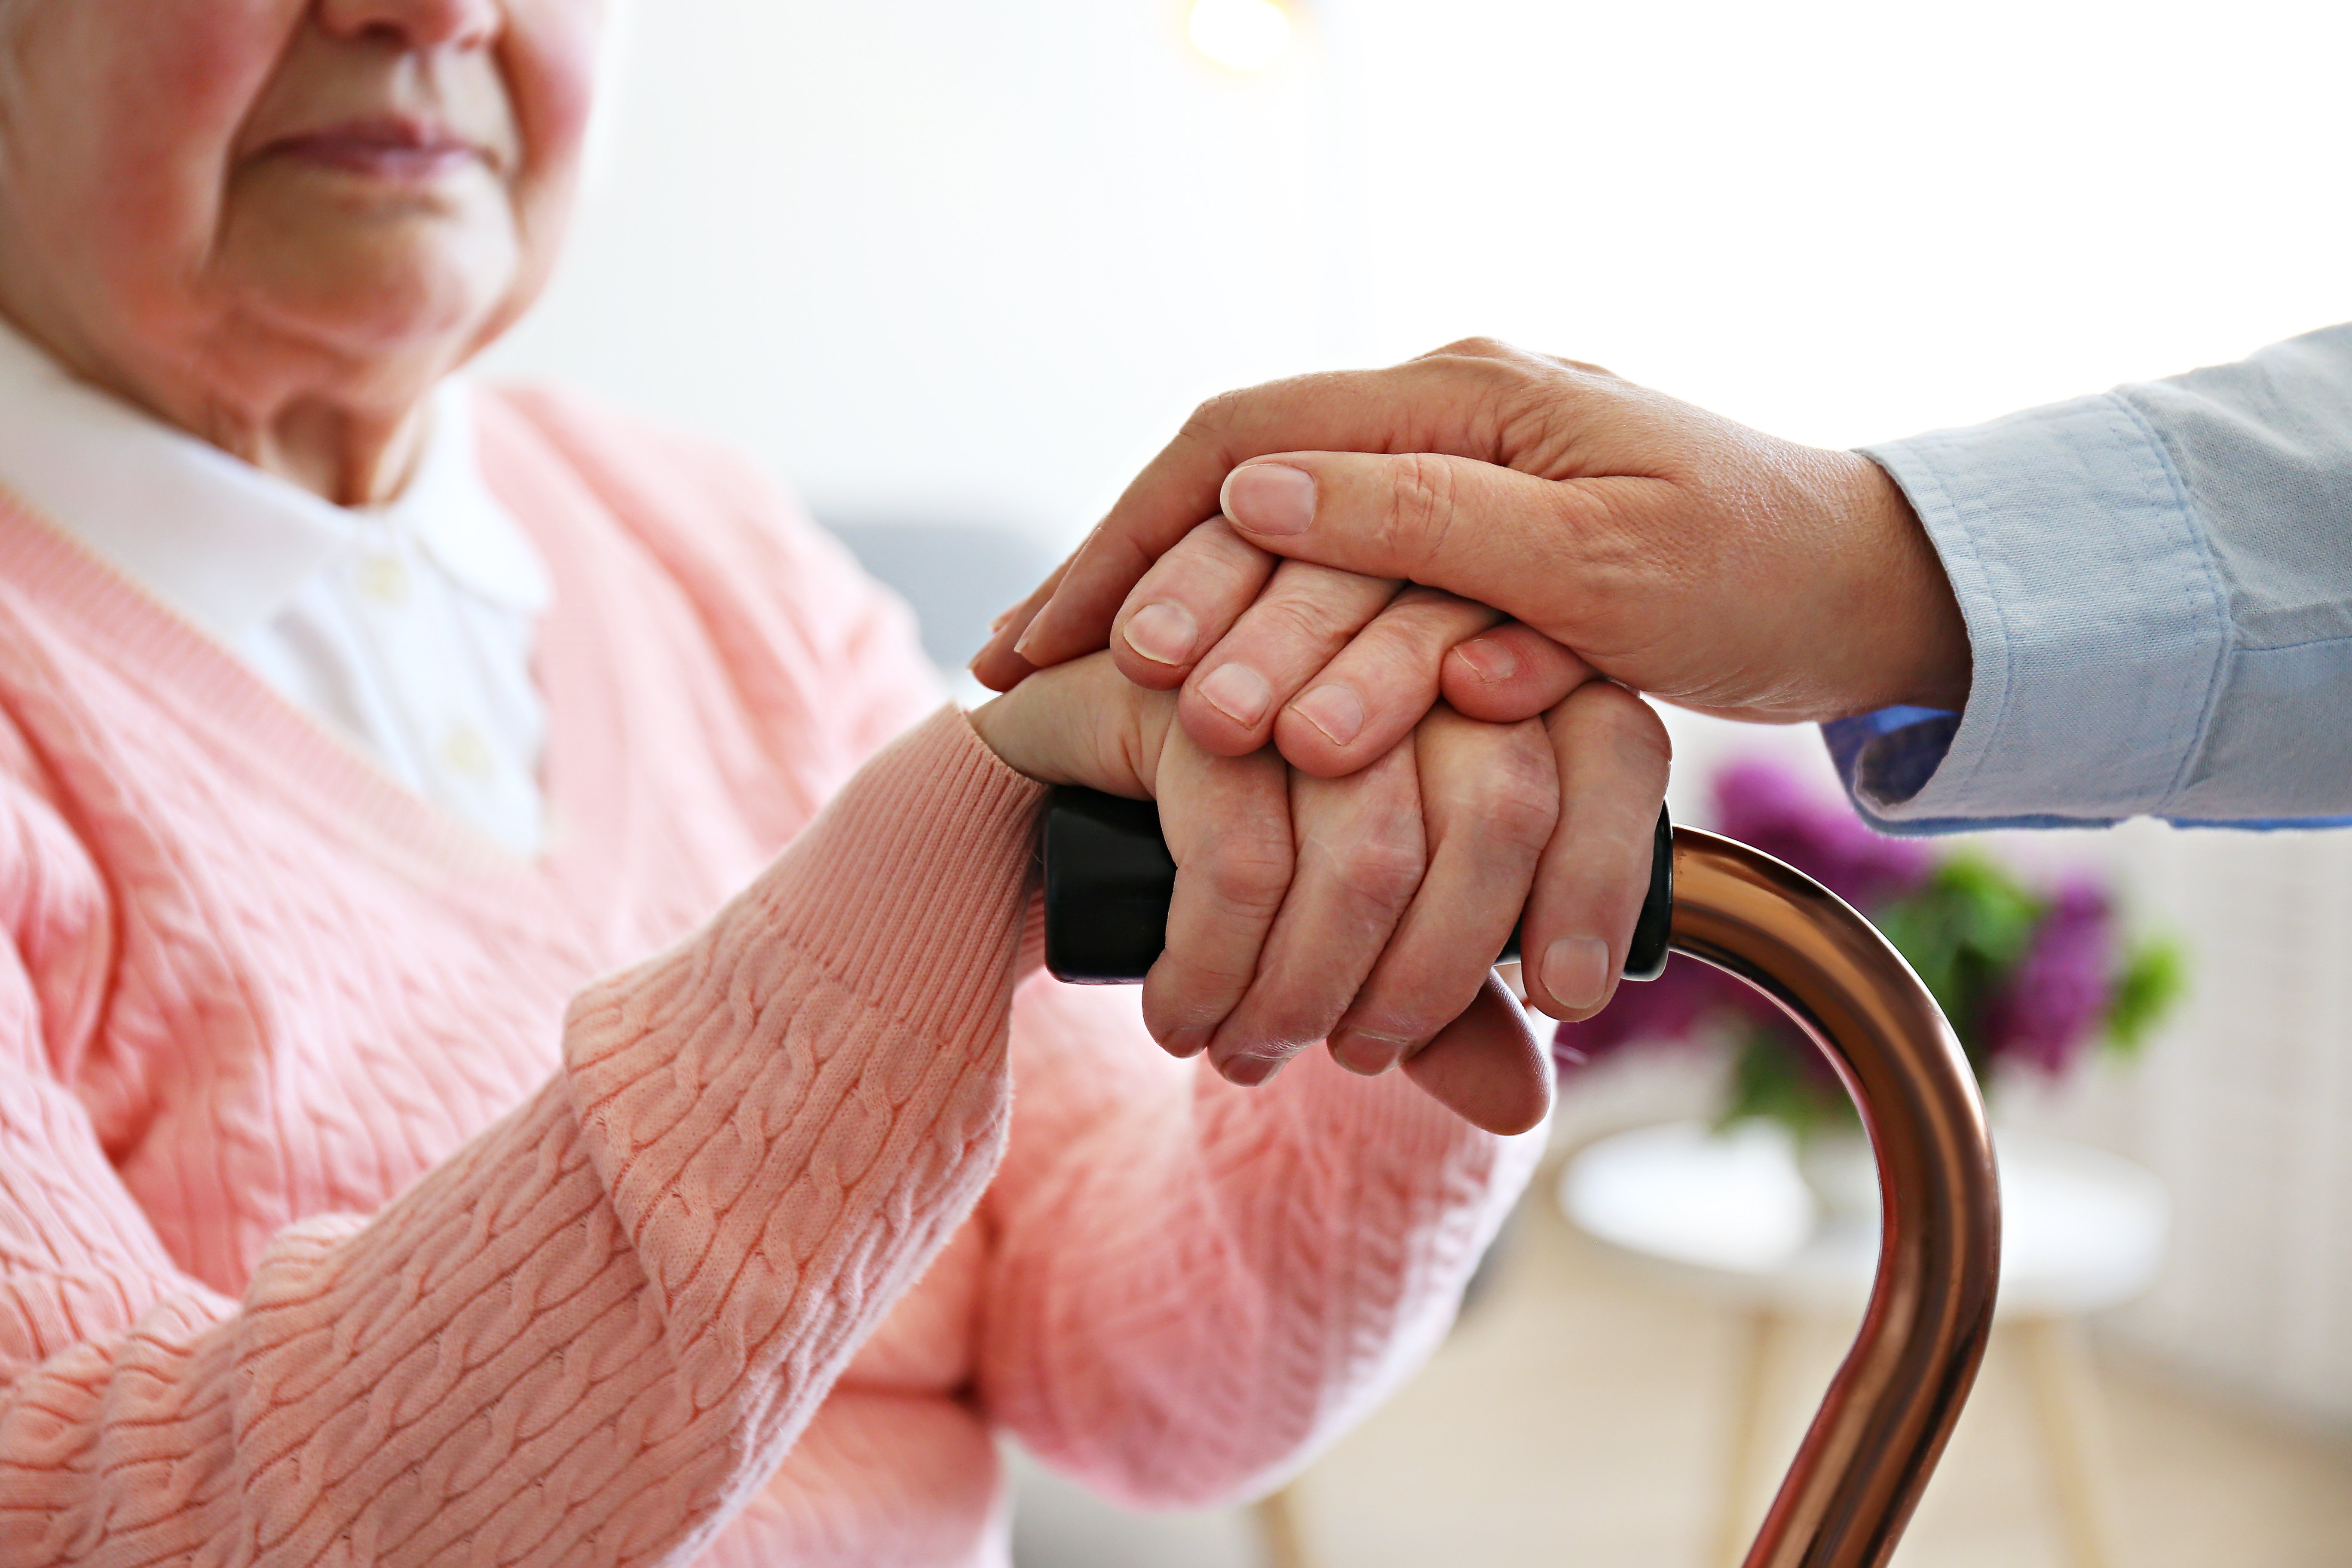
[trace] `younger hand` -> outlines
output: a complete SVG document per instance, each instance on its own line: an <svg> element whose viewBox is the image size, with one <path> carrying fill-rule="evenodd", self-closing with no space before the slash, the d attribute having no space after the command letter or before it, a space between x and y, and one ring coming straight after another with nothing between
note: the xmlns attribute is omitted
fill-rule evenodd
<svg viewBox="0 0 2352 1568"><path fill-rule="evenodd" d="M1441 697L1465 716L1508 723L1542 714L1598 674L1569 650L1484 605L1433 588L1275 556L1246 541L1222 517L1199 525L1148 571L1112 625L1110 653L1128 678L1150 689L1178 689L1178 717L1196 742L1219 755L1241 755L1270 743L1300 770L1323 777L1340 777L1389 752Z"/></svg>
<svg viewBox="0 0 2352 1568"><path fill-rule="evenodd" d="M1232 543L1382 582L1412 582L1505 613L1627 687L1703 710L1762 721L1821 720L1900 703L1958 708L1970 676L1966 630L1937 555L1899 489L1866 458L1784 442L1589 367L1474 341L1386 371L1307 377L1214 399L1141 475L1066 568L1014 613L973 668L1000 689L1034 668L1111 644L1131 673L1166 682L1204 669L1234 692L1261 679L1271 692L1342 687L1327 710L1362 709L1370 734L1391 729L1423 692L1472 683L1498 636L1519 679L1566 680L1574 672L1520 630L1463 640L1467 612L1419 612L1419 629L1394 626L1400 608L1373 590L1325 580L1270 626L1246 624L1262 583ZM1286 751L1316 758L1315 742L1288 722L1295 701L1275 725ZM1321 755L1319 764L1361 763L1375 740ZM1356 650L1368 637L1391 645L1387 658Z"/></svg>

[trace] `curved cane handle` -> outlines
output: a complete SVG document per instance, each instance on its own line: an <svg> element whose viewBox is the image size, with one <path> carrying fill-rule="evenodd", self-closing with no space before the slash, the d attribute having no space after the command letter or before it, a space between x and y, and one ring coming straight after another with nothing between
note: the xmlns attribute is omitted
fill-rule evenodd
<svg viewBox="0 0 2352 1568"><path fill-rule="evenodd" d="M1986 1348L1998 1282L2000 1206L1993 1152L1974 1078L1945 1018L1907 963L1868 921L1817 882L1759 851L1710 834L1662 822L1651 898L1634 949L1677 950L1738 976L1769 995L1821 1049L1856 1103L1879 1163L1884 1221L1876 1280L1857 1339L1833 1380L1745 1563L1745 1568L1884 1568L1955 1426ZM1049 963L1067 979L1139 980L1158 952L1174 874L1151 805L1064 789L1050 806L1044 846Z"/></svg>

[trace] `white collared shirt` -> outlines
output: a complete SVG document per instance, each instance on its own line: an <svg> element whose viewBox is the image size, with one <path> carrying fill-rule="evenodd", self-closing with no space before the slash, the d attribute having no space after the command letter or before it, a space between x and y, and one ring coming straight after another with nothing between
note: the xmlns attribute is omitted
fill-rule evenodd
<svg viewBox="0 0 2352 1568"><path fill-rule="evenodd" d="M538 619L551 597L548 571L530 541L488 489L476 461L469 394L454 379L436 392L425 448L403 493L380 508L340 508L68 376L44 352L0 321L0 484L169 608L235 653L282 695L359 746L397 781L522 854L535 851L541 835L541 762L546 715L530 670Z"/></svg>

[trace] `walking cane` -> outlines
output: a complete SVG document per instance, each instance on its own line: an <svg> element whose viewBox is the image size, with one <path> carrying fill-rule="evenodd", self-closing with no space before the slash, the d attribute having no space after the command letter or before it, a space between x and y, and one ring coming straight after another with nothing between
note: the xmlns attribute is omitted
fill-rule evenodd
<svg viewBox="0 0 2352 1568"><path fill-rule="evenodd" d="M1721 837L1674 826L1661 814L1649 890L1626 965L1628 977L1654 978L1671 950L1733 973L1772 998L1823 1054L1857 1106L1878 1163L1884 1219L1877 1274L1859 1333L1828 1390L1746 1561L1744 1568L1880 1568L1888 1562L1956 1422L1986 1349L1999 1278L2000 1205L1992 1148L1973 1076L1948 1023L1909 965L1861 915L1811 878L1756 850ZM1047 967L1061 979L1082 983L1139 982L1160 952L1176 868L1160 835L1155 806L1080 789L1059 789L1049 805L1043 844Z"/></svg>

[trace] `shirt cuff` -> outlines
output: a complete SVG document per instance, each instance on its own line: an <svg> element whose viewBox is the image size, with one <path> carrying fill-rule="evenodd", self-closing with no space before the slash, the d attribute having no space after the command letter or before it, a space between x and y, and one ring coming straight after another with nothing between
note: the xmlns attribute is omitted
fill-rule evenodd
<svg viewBox="0 0 2352 1568"><path fill-rule="evenodd" d="M1905 490L1940 555L1967 624L1975 667L1967 707L1959 716L1899 709L1823 726L1848 787L1863 814L1888 831L1919 833L2002 826L2087 826L2163 810L2198 752L2222 673L2231 634L2220 578L2182 480L2157 436L2122 397L2107 394L2032 410L1967 430L1944 431L1864 448Z"/></svg>

